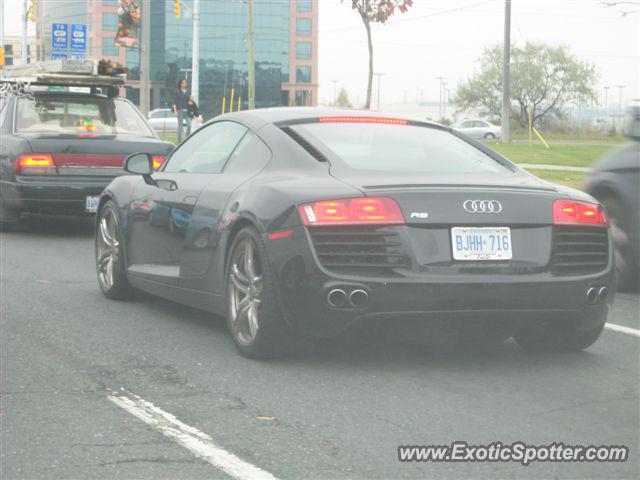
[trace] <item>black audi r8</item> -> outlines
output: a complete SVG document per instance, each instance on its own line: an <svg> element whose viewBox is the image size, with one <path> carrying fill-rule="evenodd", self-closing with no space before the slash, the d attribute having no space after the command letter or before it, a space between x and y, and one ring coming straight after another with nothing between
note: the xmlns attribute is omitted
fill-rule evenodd
<svg viewBox="0 0 640 480"><path fill-rule="evenodd" d="M608 222L600 204L585 193L545 182L529 174L485 146L443 126L365 112L304 108L285 108L239 112L220 116L203 127L173 152L159 171L153 171L151 154L141 153L128 157L125 168L134 175L116 178L105 190L99 202L96 230L96 264L100 288L108 298L124 298L133 288L226 316L235 344L243 355L254 357L274 356L308 343L310 338L335 336L352 325L385 325L393 331L407 331L414 339L432 335L432 326L492 333L503 339L512 336L525 348L582 349L596 341L605 323L615 290Z"/></svg>
<svg viewBox="0 0 640 480"><path fill-rule="evenodd" d="M100 194L113 178L124 173L123 164L126 157L133 152L145 151L153 155L155 163L158 167L173 148L172 143L161 141L134 105L124 98L115 98L100 94L64 91L50 91L43 87L34 87L27 91L12 91L0 98L0 222L1 229L12 229L24 213L93 215L96 211Z"/></svg>

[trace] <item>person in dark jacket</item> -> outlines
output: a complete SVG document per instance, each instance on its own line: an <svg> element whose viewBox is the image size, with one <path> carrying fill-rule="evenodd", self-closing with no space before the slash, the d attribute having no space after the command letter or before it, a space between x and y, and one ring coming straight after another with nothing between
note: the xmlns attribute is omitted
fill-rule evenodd
<svg viewBox="0 0 640 480"><path fill-rule="evenodd" d="M172 106L174 113L177 117L178 121L178 143L182 142L183 124L186 123L186 133L185 138L189 136L191 132L192 111L194 103L191 98L191 93L188 88L186 79L182 78L179 82L176 91L173 106Z"/></svg>

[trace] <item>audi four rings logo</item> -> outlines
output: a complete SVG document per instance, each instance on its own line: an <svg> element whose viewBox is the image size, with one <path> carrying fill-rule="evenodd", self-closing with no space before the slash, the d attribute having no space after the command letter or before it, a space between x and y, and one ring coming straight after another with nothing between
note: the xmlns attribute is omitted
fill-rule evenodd
<svg viewBox="0 0 640 480"><path fill-rule="evenodd" d="M502 206L500 202L493 200L466 200L463 204L463 208L469 213L492 213L499 214L502 210Z"/></svg>

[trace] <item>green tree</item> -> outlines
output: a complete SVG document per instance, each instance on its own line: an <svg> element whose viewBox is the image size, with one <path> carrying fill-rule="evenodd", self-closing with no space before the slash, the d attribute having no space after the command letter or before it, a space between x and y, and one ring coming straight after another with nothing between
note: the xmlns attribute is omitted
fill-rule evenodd
<svg viewBox="0 0 640 480"><path fill-rule="evenodd" d="M562 116L564 107L573 104L585 104L597 99L596 87L597 77L595 67L571 54L566 46L553 46L540 43L528 42L522 47L512 46L511 51L510 82L511 110L513 117L523 126L527 125L528 109L531 108L533 124L538 124L540 120L553 115ZM459 85L453 100L458 110L477 109L480 114L488 116L499 116L501 112L502 45L497 45L486 49L479 60L480 70Z"/></svg>
<svg viewBox="0 0 640 480"><path fill-rule="evenodd" d="M336 100L336 106L344 108L353 108L353 107L352 103L351 103L347 92L345 88L341 88L341 89Z"/></svg>
<svg viewBox="0 0 640 480"><path fill-rule="evenodd" d="M373 47L371 31L371 23L384 23L395 13L396 9L404 14L413 3L413 0L351 0L352 9L357 11L365 27L367 35L369 58L369 64L366 101L364 109L369 109L371 102L373 71Z"/></svg>

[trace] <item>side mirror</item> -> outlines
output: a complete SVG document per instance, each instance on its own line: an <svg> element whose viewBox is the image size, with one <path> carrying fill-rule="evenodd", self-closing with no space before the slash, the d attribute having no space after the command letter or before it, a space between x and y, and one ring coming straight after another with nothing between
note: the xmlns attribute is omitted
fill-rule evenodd
<svg viewBox="0 0 640 480"><path fill-rule="evenodd" d="M124 166L125 171L131 173L145 176L153 173L153 164L152 155L145 153L135 153L128 156L125 161Z"/></svg>

